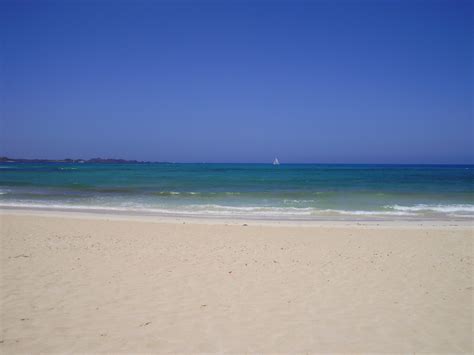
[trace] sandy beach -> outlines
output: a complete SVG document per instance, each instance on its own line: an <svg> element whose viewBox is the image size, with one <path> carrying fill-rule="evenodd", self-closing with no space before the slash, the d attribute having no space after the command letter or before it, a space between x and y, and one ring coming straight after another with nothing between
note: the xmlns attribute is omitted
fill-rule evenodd
<svg viewBox="0 0 474 355"><path fill-rule="evenodd" d="M3 210L0 214L1 264L0 352L6 354L20 353L177 352L290 353L343 352L430 352L473 353L473 224L456 222L411 222L280 224L276 222L191 220L163 219L65 213L40 213Z"/></svg>

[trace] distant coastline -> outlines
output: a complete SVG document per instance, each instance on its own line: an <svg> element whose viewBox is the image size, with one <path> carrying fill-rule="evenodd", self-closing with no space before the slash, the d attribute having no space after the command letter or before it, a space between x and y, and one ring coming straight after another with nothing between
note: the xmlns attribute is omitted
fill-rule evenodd
<svg viewBox="0 0 474 355"><path fill-rule="evenodd" d="M68 158L62 159L41 159L35 158L31 159L23 158L12 158L4 156L0 156L0 164L3 163L70 163L75 164L79 163L120 164L229 164L250 165L271 164L271 161L263 162L213 162L209 163L203 162L181 162L159 161L149 161L133 160L110 158L73 159ZM397 162L393 163L369 162L359 162L355 163L347 162L285 162L285 165L298 165L343 166L415 166L451 166L470 167L474 166L474 163L467 163L463 162L457 163L409 163Z"/></svg>
<svg viewBox="0 0 474 355"><path fill-rule="evenodd" d="M155 162L147 161L129 160L123 159L103 158L81 159L72 159L68 158L64 159L24 159L20 158L18 159L6 157L0 157L0 163L95 163L126 164L138 164L157 163L161 163L165 164L168 162Z"/></svg>

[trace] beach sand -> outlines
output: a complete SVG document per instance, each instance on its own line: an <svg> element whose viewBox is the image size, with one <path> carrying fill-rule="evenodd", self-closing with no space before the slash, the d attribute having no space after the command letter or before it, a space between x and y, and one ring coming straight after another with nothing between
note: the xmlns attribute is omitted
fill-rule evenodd
<svg viewBox="0 0 474 355"><path fill-rule="evenodd" d="M254 221L216 221L170 220L73 214L2 211L0 215L1 265L0 352L4 354L18 353L99 352L285 352L473 352L473 230L471 225L454 222L385 223L291 224L262 223Z"/></svg>

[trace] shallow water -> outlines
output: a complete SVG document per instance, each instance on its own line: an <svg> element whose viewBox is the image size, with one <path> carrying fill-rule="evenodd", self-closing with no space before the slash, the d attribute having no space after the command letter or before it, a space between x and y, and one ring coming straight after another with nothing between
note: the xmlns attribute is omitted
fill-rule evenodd
<svg viewBox="0 0 474 355"><path fill-rule="evenodd" d="M474 218L474 165L445 166L441 165L341 165L285 164L275 166L268 164L61 164L57 163L29 164L2 163L0 167L0 206L107 210L189 215L305 218L340 216L369 216L391 218L410 217L419 218L434 217L470 219Z"/></svg>

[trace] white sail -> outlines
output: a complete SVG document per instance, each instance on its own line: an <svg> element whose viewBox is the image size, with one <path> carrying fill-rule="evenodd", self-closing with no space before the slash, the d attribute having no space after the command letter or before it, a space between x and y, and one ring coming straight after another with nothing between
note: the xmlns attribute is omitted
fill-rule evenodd
<svg viewBox="0 0 474 355"><path fill-rule="evenodd" d="M279 165L280 164L278 158L275 157L274 162L273 160L273 165Z"/></svg>

